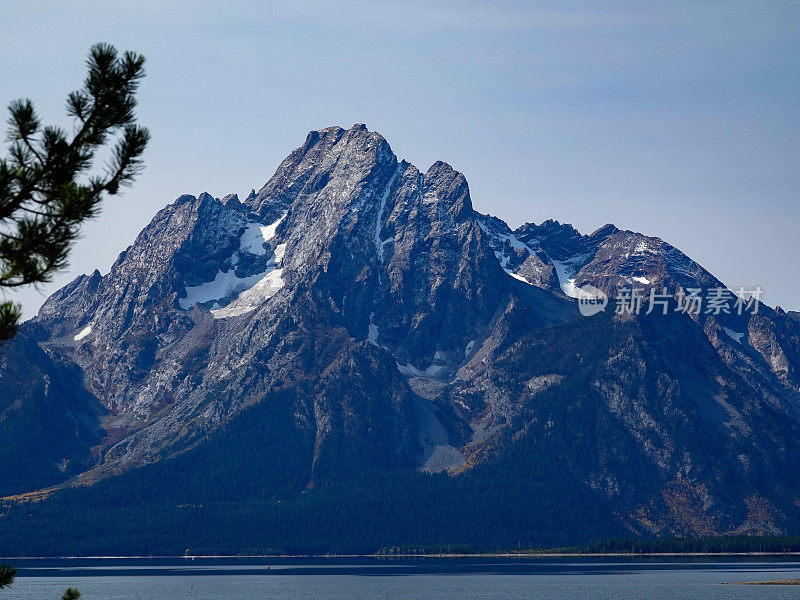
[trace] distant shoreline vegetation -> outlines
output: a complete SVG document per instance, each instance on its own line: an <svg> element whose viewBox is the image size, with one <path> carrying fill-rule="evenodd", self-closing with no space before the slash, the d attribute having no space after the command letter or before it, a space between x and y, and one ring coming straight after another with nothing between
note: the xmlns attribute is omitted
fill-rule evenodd
<svg viewBox="0 0 800 600"><path fill-rule="evenodd" d="M327 554L279 553L260 553L250 550L236 554L216 552L212 549L187 550L183 555L164 555L54 556L1 557L4 561L15 558L36 559L58 559L71 558L94 559L126 559L171 558L177 559L252 558L366 558L374 557L393 558L446 558L491 557L495 556L527 558L598 556L612 557L617 556L686 557L719 556L767 556L800 555L800 536L721 536L702 538L649 538L645 539L625 538L604 540L579 546L523 549L502 549L492 550L471 548L465 545L449 545L426 547L403 546L387 547L373 553L331 553Z"/></svg>
<svg viewBox="0 0 800 600"><path fill-rule="evenodd" d="M398 547L381 549L376 555L382 556L450 556L499 555L551 556L568 555L572 556L645 555L697 556L710 555L771 555L800 554L800 536L718 536L698 538L614 538L572 547L561 547L534 549L512 549L492 551L476 550L460 545L429 548Z"/></svg>
<svg viewBox="0 0 800 600"><path fill-rule="evenodd" d="M690 554L780 554L800 552L800 535L792 536L724 536L693 538L642 538L610 539L583 545L576 548L579 554L619 554L623 553L644 554L662 554L667 553Z"/></svg>

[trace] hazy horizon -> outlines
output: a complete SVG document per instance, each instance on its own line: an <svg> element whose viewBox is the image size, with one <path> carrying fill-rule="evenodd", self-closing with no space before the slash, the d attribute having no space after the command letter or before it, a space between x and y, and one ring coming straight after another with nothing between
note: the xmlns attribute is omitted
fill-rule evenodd
<svg viewBox="0 0 800 600"><path fill-rule="evenodd" d="M100 40L143 53L148 59L137 115L153 134L143 175L122 198L108 198L101 217L87 226L72 255L71 267L40 292L30 289L16 295L30 317L48 295L79 274L106 270L157 212L182 194L244 195L266 183L282 159L302 143L309 130L361 122L386 137L396 154L423 169L441 159L466 175L476 210L500 216L512 226L554 218L588 233L607 223L665 239L732 287L761 285L766 303L800 310L800 283L795 276L798 257L800 127L799 16L792 2L750 3L577 3L555 9L546 3L446 4L359 2L251 5L176 2L165 8L148 0L123 9L85 1L50 7L43 3L8 1L0 31L0 103L31 97L45 122L66 125L63 108L67 93L81 86L88 47Z"/></svg>

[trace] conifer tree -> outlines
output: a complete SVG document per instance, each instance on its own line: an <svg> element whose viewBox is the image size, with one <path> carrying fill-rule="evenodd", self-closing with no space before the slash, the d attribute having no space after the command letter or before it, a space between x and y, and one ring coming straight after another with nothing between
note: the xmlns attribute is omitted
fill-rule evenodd
<svg viewBox="0 0 800 600"><path fill-rule="evenodd" d="M88 72L82 88L69 94L66 103L67 115L74 120L74 134L70 136L62 128L42 125L31 101L27 99L14 100L9 107L8 131L9 155L0 160L0 288L11 289L48 282L53 274L67 265L69 252L83 222L97 215L104 196L117 194L122 186L130 185L143 166L141 157L150 137L149 130L136 124L135 110L137 89L144 74L144 56L131 52L120 53L110 44L96 44L90 50L87 61ZM19 304L6 300L0 303L0 340L13 336L21 314ZM108 144L112 155L103 169L91 174L94 156Z"/></svg>
<svg viewBox="0 0 800 600"><path fill-rule="evenodd" d="M0 589L6 588L12 584L16 573L16 570L11 567L7 565L0 565Z"/></svg>

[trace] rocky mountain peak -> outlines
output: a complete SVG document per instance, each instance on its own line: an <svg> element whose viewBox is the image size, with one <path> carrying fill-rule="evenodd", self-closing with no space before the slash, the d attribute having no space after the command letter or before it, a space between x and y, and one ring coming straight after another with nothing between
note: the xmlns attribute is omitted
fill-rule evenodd
<svg viewBox="0 0 800 600"><path fill-rule="evenodd" d="M620 230L614 225L609 223L604 225L596 230L589 236L596 239L604 239L618 232Z"/></svg>
<svg viewBox="0 0 800 600"><path fill-rule="evenodd" d="M395 168L397 160L385 139L376 132L369 132L364 125L356 125L346 130L337 126L309 133L304 144L289 155L281 164L274 175L254 197L245 200L245 205L267 222L273 220L285 212L295 201L314 196L324 189L330 180L335 179L339 186L346 185L348 194L370 179L372 172ZM337 189L340 194L346 190Z"/></svg>

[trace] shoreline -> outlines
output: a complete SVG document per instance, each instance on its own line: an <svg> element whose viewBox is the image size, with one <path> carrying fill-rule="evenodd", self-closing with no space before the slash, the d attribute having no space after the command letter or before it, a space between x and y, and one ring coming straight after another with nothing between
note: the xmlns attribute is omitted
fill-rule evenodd
<svg viewBox="0 0 800 600"><path fill-rule="evenodd" d="M763 586L800 586L800 579L785 579L781 580L774 580L751 582L731 582L725 584L727 585L740 585Z"/></svg>
<svg viewBox="0 0 800 600"><path fill-rule="evenodd" d="M712 557L716 558L729 557L737 558L760 557L800 557L800 551L786 552L746 552L742 553L728 552L615 553L594 553L548 552L519 552L473 553L467 554L457 553L345 554L261 554L245 555L241 554L175 555L96 555L82 556L76 555L54 556L0 556L0 561L29 560L145 560L150 559L171 560L220 559L339 559L343 558L378 559L406 558L411 559L446 558L460 559L473 558L608 558L618 557L623 558L695 558Z"/></svg>

